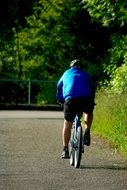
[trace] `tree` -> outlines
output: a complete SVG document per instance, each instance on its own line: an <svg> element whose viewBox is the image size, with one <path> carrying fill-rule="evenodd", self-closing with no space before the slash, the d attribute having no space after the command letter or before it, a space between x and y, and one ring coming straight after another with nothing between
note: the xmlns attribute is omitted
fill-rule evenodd
<svg viewBox="0 0 127 190"><path fill-rule="evenodd" d="M50 1L41 1L35 4L37 5L34 8L34 14L27 18L27 25L28 27L23 30L19 34L21 50L21 55L23 50L24 53L22 57L24 61L24 66L26 73L27 77L30 78L52 79L56 73L56 67L60 68L58 67L59 63L61 63L61 67L65 67L65 58L63 61L63 56L67 56L69 49L67 48L71 48L71 44L74 38L70 36L68 30L66 26L62 26L62 22L63 22L61 18L62 1L54 2L56 3L52 5Z"/></svg>
<svg viewBox="0 0 127 190"><path fill-rule="evenodd" d="M118 82L120 85L120 79L122 84L123 82L123 77L119 77L118 76L122 76L123 68L122 70L124 64L127 47L126 40L127 37L126 32L127 21L126 0L119 0L121 1L113 0L115 1L107 0L82 0L83 5L84 3L84 7L88 12L91 17L91 20L95 22L100 23L108 28L113 31L113 32L110 37L110 38L112 45L108 50L105 55L105 59L103 59L101 64L103 68L104 76L104 81L106 81L106 85L109 80L116 81L111 83L113 84L114 83L115 84L118 78L119 78L119 82ZM120 71L116 67L121 68Z"/></svg>
<svg viewBox="0 0 127 190"><path fill-rule="evenodd" d="M110 45L109 38L110 34L110 30L95 23L91 23L89 15L83 9L82 5L80 1L74 0L70 0L67 2L62 0L50 1L43 0L36 3L34 7L34 14L28 17L27 18L27 27L22 30L19 35L21 51L20 52L23 56L23 65L25 76L29 78L48 79L54 79L58 77L68 66L70 61L76 58L80 58L84 64L85 69L87 69L93 75L99 75L103 72L100 73L99 59L104 56L105 53ZM56 68L58 72L56 74Z"/></svg>
<svg viewBox="0 0 127 190"><path fill-rule="evenodd" d="M122 26L126 24L127 22L127 10L126 12L127 7L126 0L112 0L114 1L108 0L82 0L83 5L84 3L84 8L87 9L87 10L92 18L92 20L97 21L95 22L100 22L105 26L114 25L118 24L116 25Z"/></svg>

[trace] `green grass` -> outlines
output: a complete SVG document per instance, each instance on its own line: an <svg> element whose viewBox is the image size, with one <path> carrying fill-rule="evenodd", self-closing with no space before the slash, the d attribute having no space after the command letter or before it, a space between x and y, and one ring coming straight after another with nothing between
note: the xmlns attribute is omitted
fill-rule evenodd
<svg viewBox="0 0 127 190"><path fill-rule="evenodd" d="M95 106L94 115L93 125L92 127L93 131L110 141L115 148L119 151L120 151L125 155L127 156L127 93L126 93L119 95L110 94L105 91L99 91L96 95L96 103L97 105Z"/></svg>

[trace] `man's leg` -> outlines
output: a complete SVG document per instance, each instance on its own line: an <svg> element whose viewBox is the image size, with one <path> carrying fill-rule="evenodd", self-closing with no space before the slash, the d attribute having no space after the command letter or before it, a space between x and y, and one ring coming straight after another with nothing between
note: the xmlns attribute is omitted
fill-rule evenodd
<svg viewBox="0 0 127 190"><path fill-rule="evenodd" d="M88 146L90 146L91 141L90 134L90 129L92 124L93 118L93 113L89 114L86 114L85 112L84 116L85 126L84 139L84 144Z"/></svg>
<svg viewBox="0 0 127 190"><path fill-rule="evenodd" d="M63 151L62 158L68 158L69 156L69 155L68 146L71 135L71 130L73 122L73 121L75 114L74 110L75 106L72 100L73 99L68 99L68 100L64 102L64 123L62 133L62 137L64 150ZM65 156L68 155L67 157ZM67 152L68 154L66 154Z"/></svg>
<svg viewBox="0 0 127 190"><path fill-rule="evenodd" d="M69 140L70 140L71 133L72 123L74 122L69 122L65 120L64 121L63 132L62 133L63 145L64 147L68 147Z"/></svg>
<svg viewBox="0 0 127 190"><path fill-rule="evenodd" d="M89 114L85 113L84 115L85 127L85 128L90 129L92 124L93 118L93 113Z"/></svg>
<svg viewBox="0 0 127 190"><path fill-rule="evenodd" d="M72 123L74 122L69 122L65 120L64 119L64 124L62 133L63 145L63 149L62 158L69 158L69 155L68 146L71 134Z"/></svg>

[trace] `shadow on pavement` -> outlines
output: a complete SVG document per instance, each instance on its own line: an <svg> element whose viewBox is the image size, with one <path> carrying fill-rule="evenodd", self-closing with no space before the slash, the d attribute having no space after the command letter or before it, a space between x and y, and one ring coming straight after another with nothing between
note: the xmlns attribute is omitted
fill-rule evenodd
<svg viewBox="0 0 127 190"><path fill-rule="evenodd" d="M97 169L110 170L125 170L126 171L127 170L127 166L123 166L113 165L107 165L97 166L93 166L85 165L87 166L81 165L80 169Z"/></svg>

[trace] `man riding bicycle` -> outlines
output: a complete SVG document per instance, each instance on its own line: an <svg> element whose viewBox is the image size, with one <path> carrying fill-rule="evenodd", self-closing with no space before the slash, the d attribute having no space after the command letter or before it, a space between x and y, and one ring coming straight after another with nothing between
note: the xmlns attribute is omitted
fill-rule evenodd
<svg viewBox="0 0 127 190"><path fill-rule="evenodd" d="M70 65L70 68L63 73L57 84L57 101L60 103L64 104L64 124L62 134L63 143L63 147L62 158L69 158L69 155L68 146L71 134L71 130L74 118L75 118L76 113L82 112L84 117L85 127L84 137L83 137L85 145L89 146L91 141L90 134L90 130L93 119L94 102L95 92L95 91L92 80L89 74L82 69L82 65L80 61L81 60L73 60Z"/></svg>

